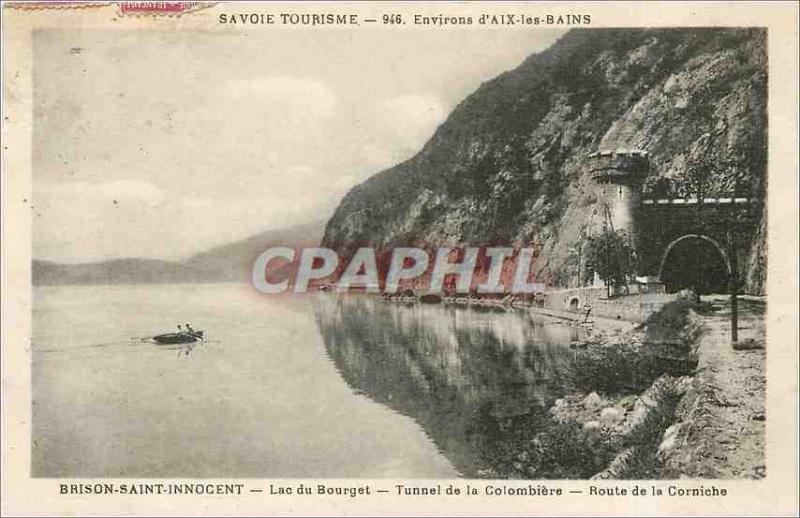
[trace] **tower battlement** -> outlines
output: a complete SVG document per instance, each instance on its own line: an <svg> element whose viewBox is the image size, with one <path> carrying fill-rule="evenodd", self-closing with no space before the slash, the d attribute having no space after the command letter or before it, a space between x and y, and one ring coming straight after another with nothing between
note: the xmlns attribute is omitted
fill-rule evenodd
<svg viewBox="0 0 800 518"><path fill-rule="evenodd" d="M588 155L590 172L593 180L599 183L632 184L641 182L648 173L650 165L648 152L641 150L625 150L619 149L615 150L598 151Z"/></svg>
<svg viewBox="0 0 800 518"><path fill-rule="evenodd" d="M632 150L619 149L615 150L598 151L589 155L587 164L592 180L596 186L598 196L599 212L602 216L603 225L608 225L612 228L619 231L625 231L631 238L635 237L635 214L640 204L641 186L649 171L650 166L648 152L641 150Z"/></svg>

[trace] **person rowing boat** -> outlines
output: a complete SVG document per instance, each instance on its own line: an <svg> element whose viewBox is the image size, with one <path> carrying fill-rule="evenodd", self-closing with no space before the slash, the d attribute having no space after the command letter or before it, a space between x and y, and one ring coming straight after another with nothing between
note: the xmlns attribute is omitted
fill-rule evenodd
<svg viewBox="0 0 800 518"><path fill-rule="evenodd" d="M185 326L177 325L178 333L169 333L151 337L154 342L162 344L177 344L198 342L204 340L204 332L200 330L194 330L188 322Z"/></svg>

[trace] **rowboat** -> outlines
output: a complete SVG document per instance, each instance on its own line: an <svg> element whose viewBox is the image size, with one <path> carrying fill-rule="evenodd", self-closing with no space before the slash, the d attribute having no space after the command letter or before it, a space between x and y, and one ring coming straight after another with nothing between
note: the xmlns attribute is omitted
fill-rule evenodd
<svg viewBox="0 0 800 518"><path fill-rule="evenodd" d="M177 344L194 343L203 340L204 331L195 331L191 333L184 332L178 333L169 333L155 336L150 339L161 344Z"/></svg>

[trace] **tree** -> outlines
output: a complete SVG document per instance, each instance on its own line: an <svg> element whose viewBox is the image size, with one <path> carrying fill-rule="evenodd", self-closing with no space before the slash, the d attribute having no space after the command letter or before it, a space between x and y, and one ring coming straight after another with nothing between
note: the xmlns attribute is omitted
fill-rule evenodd
<svg viewBox="0 0 800 518"><path fill-rule="evenodd" d="M695 158L689 160L686 169L678 179L678 184L682 195L686 197L696 197L699 204L705 198L711 188L713 169L712 165L703 158Z"/></svg>
<svg viewBox="0 0 800 518"><path fill-rule="evenodd" d="M598 274L608 287L626 285L625 276L631 272L631 259L632 251L624 231L615 231L606 226L601 234L589 239L587 250L587 263L591 269Z"/></svg>

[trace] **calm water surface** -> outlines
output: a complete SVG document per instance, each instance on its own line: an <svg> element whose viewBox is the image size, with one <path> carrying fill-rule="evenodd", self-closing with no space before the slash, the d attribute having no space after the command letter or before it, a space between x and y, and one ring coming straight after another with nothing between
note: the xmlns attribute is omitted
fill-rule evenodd
<svg viewBox="0 0 800 518"><path fill-rule="evenodd" d="M363 297L318 296L267 298L244 284L42 287L34 288L33 335L33 474L42 477L92 476L213 477L370 477L447 478L473 475L486 464L486 452L520 416L536 416L565 391L572 351L566 345L579 336L573 327L547 324L520 313L460 310L439 306L401 306ZM185 321L207 331L210 342L190 350L139 342L131 339L170 331Z"/></svg>

